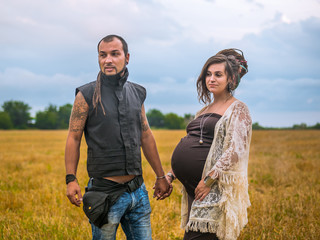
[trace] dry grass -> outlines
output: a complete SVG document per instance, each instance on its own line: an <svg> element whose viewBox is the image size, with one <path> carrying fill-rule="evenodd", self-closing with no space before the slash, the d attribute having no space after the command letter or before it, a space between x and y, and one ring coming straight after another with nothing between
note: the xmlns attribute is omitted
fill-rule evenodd
<svg viewBox="0 0 320 240"><path fill-rule="evenodd" d="M91 239L91 233L89 224L81 208L77 208L70 204L65 195L64 147L67 131L0 131L0 239ZM240 239L320 239L320 182L319 178L320 166L320 131L254 131L252 139L249 168L249 191L252 205L249 209L249 223L241 234ZM174 191L170 198L163 201L155 201L152 197L152 188L155 176L147 162L143 160L144 177L148 189L153 211L151 217L153 233L153 239L161 240L174 239L182 239L183 231L179 228L180 220L180 186L178 182L174 182ZM170 170L170 159L173 149L185 132L181 131L173 131L155 130L154 132L165 171ZM86 147L83 143L81 150L81 158L78 170L78 177L83 191L88 179L85 166ZM117 239L125 239L123 233L119 230Z"/></svg>

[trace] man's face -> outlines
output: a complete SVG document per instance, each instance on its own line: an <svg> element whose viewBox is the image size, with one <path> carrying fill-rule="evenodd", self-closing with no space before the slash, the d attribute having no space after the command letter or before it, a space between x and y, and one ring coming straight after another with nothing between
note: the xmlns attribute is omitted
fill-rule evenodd
<svg viewBox="0 0 320 240"><path fill-rule="evenodd" d="M122 43L118 38L114 38L111 42L106 42L102 41L99 46L99 64L101 71L107 75L114 75L120 72L129 61L129 53L125 56L123 49Z"/></svg>

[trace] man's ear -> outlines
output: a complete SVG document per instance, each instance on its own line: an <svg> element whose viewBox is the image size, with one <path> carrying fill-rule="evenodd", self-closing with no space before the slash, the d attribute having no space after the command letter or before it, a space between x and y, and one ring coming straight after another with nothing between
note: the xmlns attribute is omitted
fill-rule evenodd
<svg viewBox="0 0 320 240"><path fill-rule="evenodd" d="M131 54L127 53L125 61L126 61L126 65L129 63L130 55Z"/></svg>

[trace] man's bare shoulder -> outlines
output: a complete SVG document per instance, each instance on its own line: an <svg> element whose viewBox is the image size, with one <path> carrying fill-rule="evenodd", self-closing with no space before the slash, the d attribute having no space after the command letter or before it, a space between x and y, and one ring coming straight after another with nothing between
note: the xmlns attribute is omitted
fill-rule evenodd
<svg viewBox="0 0 320 240"><path fill-rule="evenodd" d="M79 91L76 96L73 106L71 115L70 119L69 130L70 131L74 132L83 131L88 114L89 108L89 107L81 91Z"/></svg>

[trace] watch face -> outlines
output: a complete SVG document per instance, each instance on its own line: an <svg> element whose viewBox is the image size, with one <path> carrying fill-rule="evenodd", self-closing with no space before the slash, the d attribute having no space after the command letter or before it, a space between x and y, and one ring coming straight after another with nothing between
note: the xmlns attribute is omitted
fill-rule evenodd
<svg viewBox="0 0 320 240"><path fill-rule="evenodd" d="M215 181L215 179L213 179L209 176L206 176L204 180L205 185L209 187L211 187Z"/></svg>

